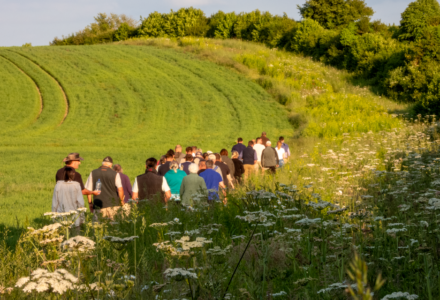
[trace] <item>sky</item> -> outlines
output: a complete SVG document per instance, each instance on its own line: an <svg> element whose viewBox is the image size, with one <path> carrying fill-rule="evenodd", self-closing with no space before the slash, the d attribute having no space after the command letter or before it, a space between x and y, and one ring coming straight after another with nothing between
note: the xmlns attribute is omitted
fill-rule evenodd
<svg viewBox="0 0 440 300"><path fill-rule="evenodd" d="M306 0L158 0L45 0L0 0L0 46L20 46L26 43L32 43L33 46L46 45L56 37L61 37L79 31L94 21L93 17L102 12L108 13L125 14L138 20L140 16L146 17L152 12L157 11L163 13L185 7L191 6L202 9L208 17L219 10L226 12L248 12L257 9L275 14L281 15L285 12L290 17L296 20L301 20L297 8L298 4L303 4ZM412 0L366 0L367 5L373 8L375 12L373 20L379 19L383 22L389 24L399 24L402 13Z"/></svg>

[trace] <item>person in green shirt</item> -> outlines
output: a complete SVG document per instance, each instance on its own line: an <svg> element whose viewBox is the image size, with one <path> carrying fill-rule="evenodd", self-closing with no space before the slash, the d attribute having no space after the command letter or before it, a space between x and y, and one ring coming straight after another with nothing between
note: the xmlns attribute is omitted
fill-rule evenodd
<svg viewBox="0 0 440 300"><path fill-rule="evenodd" d="M208 191L206 185L205 180L197 174L199 168L197 164L194 163L189 166L189 175L183 178L182 183L180 188L180 192L181 204L190 206L194 205L193 200L194 195L200 194L207 195Z"/></svg>
<svg viewBox="0 0 440 300"><path fill-rule="evenodd" d="M187 175L186 174L185 172L179 169L179 165L177 161L174 161L170 162L170 169L164 176L170 188L171 192L171 200L180 201L180 189L182 182L183 178Z"/></svg>

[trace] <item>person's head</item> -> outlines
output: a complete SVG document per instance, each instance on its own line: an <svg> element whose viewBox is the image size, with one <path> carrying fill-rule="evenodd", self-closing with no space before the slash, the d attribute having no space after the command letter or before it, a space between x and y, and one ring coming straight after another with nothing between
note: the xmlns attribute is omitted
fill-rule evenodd
<svg viewBox="0 0 440 300"><path fill-rule="evenodd" d="M65 165L75 169L79 169L78 168L81 163L81 162L83 159L84 158L80 157L79 153L71 153L63 160L65 163Z"/></svg>
<svg viewBox="0 0 440 300"><path fill-rule="evenodd" d="M177 172L178 167L179 169L179 165L176 161L172 161L170 164L170 170L173 170L176 174Z"/></svg>
<svg viewBox="0 0 440 300"><path fill-rule="evenodd" d="M66 167L64 171L64 180L65 182L72 181L74 180L75 174L75 169L71 167Z"/></svg>
<svg viewBox="0 0 440 300"><path fill-rule="evenodd" d="M243 140L240 136L237 140L238 143L242 143L243 141Z"/></svg>
<svg viewBox="0 0 440 300"><path fill-rule="evenodd" d="M199 151L196 153L196 157L201 158L203 158L203 155L201 151Z"/></svg>
<svg viewBox="0 0 440 300"><path fill-rule="evenodd" d="M214 165L215 161L209 160L207 160L206 163L206 169L212 169Z"/></svg>
<svg viewBox="0 0 440 300"><path fill-rule="evenodd" d="M110 156L106 156L108 157L105 157L102 163L102 165L106 166L107 167L111 168L113 164L113 161L111 157Z"/></svg>
<svg viewBox="0 0 440 300"><path fill-rule="evenodd" d="M119 173L123 173L123 172L122 168L120 164L117 164L113 165L113 170Z"/></svg>
<svg viewBox="0 0 440 300"><path fill-rule="evenodd" d="M192 151L193 153L197 152L197 146L192 146Z"/></svg>
<svg viewBox="0 0 440 300"><path fill-rule="evenodd" d="M281 136L279 138L279 142L280 140L283 144L284 141L284 137L282 136Z"/></svg>
<svg viewBox="0 0 440 300"><path fill-rule="evenodd" d="M220 152L220 155L223 156L228 156L228 151L226 149L222 149Z"/></svg>
<svg viewBox="0 0 440 300"><path fill-rule="evenodd" d="M209 155L208 153L203 153L203 157L206 161L208 159Z"/></svg>
<svg viewBox="0 0 440 300"><path fill-rule="evenodd" d="M248 146L250 147L253 147L254 143L252 140L248 142Z"/></svg>
<svg viewBox="0 0 440 300"><path fill-rule="evenodd" d="M232 151L232 157L231 155L232 159L238 159L239 155L238 151Z"/></svg>
<svg viewBox="0 0 440 300"><path fill-rule="evenodd" d="M182 148L181 145L176 145L175 150L176 154L178 151L179 153L182 152Z"/></svg>
<svg viewBox="0 0 440 300"><path fill-rule="evenodd" d="M271 146L271 141L270 140L266 142L266 146L269 147Z"/></svg>
<svg viewBox="0 0 440 300"><path fill-rule="evenodd" d="M193 163L191 163L188 168L189 173L197 174L197 173L199 170L199 166L197 164Z"/></svg>
<svg viewBox="0 0 440 300"><path fill-rule="evenodd" d="M277 149L281 149L282 145L282 143L283 142L279 141L277 143Z"/></svg>
<svg viewBox="0 0 440 300"><path fill-rule="evenodd" d="M170 149L166 154L165 157L166 155L166 161L172 161L174 158L174 151Z"/></svg>
<svg viewBox="0 0 440 300"><path fill-rule="evenodd" d="M192 154L192 147L190 146L191 147L186 147L186 153L188 154Z"/></svg>
<svg viewBox="0 0 440 300"><path fill-rule="evenodd" d="M213 154L211 154L208 156L209 160L212 160L215 165L216 160L216 156Z"/></svg>
<svg viewBox="0 0 440 300"><path fill-rule="evenodd" d="M266 132L262 132L262 137L266 137Z"/></svg>
<svg viewBox="0 0 440 300"><path fill-rule="evenodd" d="M146 169L155 169L155 168L157 164L157 159L156 159L153 157L152 157L146 160Z"/></svg>
<svg viewBox="0 0 440 300"><path fill-rule="evenodd" d="M255 139L252 139L253 145L255 145L256 141Z"/></svg>
<svg viewBox="0 0 440 300"><path fill-rule="evenodd" d="M262 140L261 137L259 137L256 139L256 143L258 144L262 144Z"/></svg>
<svg viewBox="0 0 440 300"><path fill-rule="evenodd" d="M207 169L206 168L206 161L200 161L199 164L199 170Z"/></svg>
<svg viewBox="0 0 440 300"><path fill-rule="evenodd" d="M216 161L222 161L221 158L220 154L216 153L214 154L216 158Z"/></svg>
<svg viewBox="0 0 440 300"><path fill-rule="evenodd" d="M161 165L165 163L166 161L166 156L165 155L161 156L161 157L159 161L160 166Z"/></svg>
<svg viewBox="0 0 440 300"><path fill-rule="evenodd" d="M192 162L193 160L193 156L191 154L187 154L185 157L186 162Z"/></svg>

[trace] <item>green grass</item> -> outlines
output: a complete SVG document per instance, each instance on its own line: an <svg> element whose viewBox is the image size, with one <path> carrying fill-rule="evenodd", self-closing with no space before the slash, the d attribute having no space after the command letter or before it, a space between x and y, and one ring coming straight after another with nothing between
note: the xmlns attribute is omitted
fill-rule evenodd
<svg viewBox="0 0 440 300"><path fill-rule="evenodd" d="M158 157L177 144L198 146L205 150L220 151L223 147L230 148L238 136L248 139L255 138L264 130L271 136L292 136L293 130L287 119L287 111L267 94L261 87L242 76L210 62L197 60L193 55L159 48L116 45L78 47L42 47L1 49L0 54L14 62L36 82L41 89L44 105L40 118L34 123L20 131L1 134L0 159L2 164L0 183L0 223L7 225L16 225L16 218L21 224L27 217L31 223L45 212L50 211L55 171L62 166L62 160L69 152L78 152L86 159L79 170L85 181L91 170L98 167L105 156L111 155L116 162L121 164L131 179L143 172L145 159L152 156ZM63 123L65 104L61 90L53 77L61 84L69 99L69 112ZM22 104L17 100L24 96L16 91L11 101L15 103L12 109L18 110ZM28 114L16 119L21 122L35 115ZM16 73L20 78L33 88L22 74ZM19 89L26 85L17 83Z"/></svg>
<svg viewBox="0 0 440 300"><path fill-rule="evenodd" d="M0 57L0 70L1 68L0 77L1 86L0 93L1 104L0 117L0 132L13 131L16 133L20 128L28 126L32 123L35 122L39 114L41 105L40 100L36 86L32 79L24 73L15 65L3 57Z"/></svg>

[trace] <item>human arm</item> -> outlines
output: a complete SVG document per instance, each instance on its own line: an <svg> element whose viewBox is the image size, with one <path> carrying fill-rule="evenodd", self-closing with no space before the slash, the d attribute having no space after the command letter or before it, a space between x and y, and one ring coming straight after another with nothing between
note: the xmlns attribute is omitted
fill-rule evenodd
<svg viewBox="0 0 440 300"><path fill-rule="evenodd" d="M254 153L254 164L257 164L258 160L257 152L254 150L253 149Z"/></svg>
<svg viewBox="0 0 440 300"><path fill-rule="evenodd" d="M165 203L167 206L168 201L171 197L171 192L170 190L166 192L165 193L164 197Z"/></svg>
<svg viewBox="0 0 440 300"><path fill-rule="evenodd" d="M166 206L168 202L168 201L171 197L171 191L169 186L165 177L163 177L162 186L162 190L164 193L164 199Z"/></svg>
<svg viewBox="0 0 440 300"><path fill-rule="evenodd" d="M226 188L223 181L219 183L219 190L221 190L224 196L224 204L227 204L226 192Z"/></svg>
<svg viewBox="0 0 440 300"><path fill-rule="evenodd" d="M132 199L136 201L137 201L138 197L138 191L139 191L137 182L137 178L135 178L135 179L132 190Z"/></svg>
<svg viewBox="0 0 440 300"><path fill-rule="evenodd" d="M279 167L279 159L277 151L276 152L275 148L272 148L275 154L276 162L276 167Z"/></svg>
<svg viewBox="0 0 440 300"><path fill-rule="evenodd" d="M231 186L232 190L233 189L235 188L233 182L233 180L230 174L228 174L227 177Z"/></svg>
<svg viewBox="0 0 440 300"><path fill-rule="evenodd" d="M120 204L122 207L125 203L124 202L124 192L121 177L119 173L117 173L116 176L115 181L115 185L118 191L118 195L120 199Z"/></svg>

